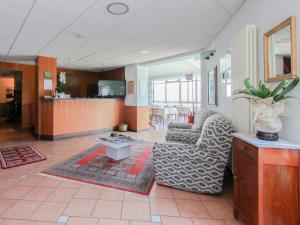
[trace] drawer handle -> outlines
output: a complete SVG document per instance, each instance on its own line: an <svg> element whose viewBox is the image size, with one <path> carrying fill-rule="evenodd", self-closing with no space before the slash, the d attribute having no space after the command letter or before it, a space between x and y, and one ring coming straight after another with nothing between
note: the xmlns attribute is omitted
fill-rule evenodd
<svg viewBox="0 0 300 225"><path fill-rule="evenodd" d="M238 178L235 174L233 177L234 180L237 180Z"/></svg>

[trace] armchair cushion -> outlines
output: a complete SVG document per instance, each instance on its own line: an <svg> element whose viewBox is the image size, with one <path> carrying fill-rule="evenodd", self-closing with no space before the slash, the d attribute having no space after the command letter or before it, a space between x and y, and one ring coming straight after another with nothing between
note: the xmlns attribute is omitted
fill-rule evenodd
<svg viewBox="0 0 300 225"><path fill-rule="evenodd" d="M193 125L189 123L176 123L172 122L174 123L169 123L168 125L168 129L191 129Z"/></svg>

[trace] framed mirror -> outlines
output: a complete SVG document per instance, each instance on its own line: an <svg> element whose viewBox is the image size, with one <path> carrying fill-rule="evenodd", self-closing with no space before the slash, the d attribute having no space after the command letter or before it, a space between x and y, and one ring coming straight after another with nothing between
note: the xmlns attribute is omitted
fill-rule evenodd
<svg viewBox="0 0 300 225"><path fill-rule="evenodd" d="M296 42L296 17L290 17L266 33L264 35L264 58L265 78L265 82L275 82L280 80L293 79L296 77L297 71L297 58L296 53L297 49Z"/></svg>

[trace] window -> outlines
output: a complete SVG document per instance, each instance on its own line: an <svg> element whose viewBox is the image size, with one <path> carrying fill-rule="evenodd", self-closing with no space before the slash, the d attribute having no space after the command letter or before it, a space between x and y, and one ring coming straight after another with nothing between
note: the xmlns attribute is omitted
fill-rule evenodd
<svg viewBox="0 0 300 225"><path fill-rule="evenodd" d="M176 82L170 82L166 83L166 87L167 95L166 93L167 101L168 102L172 102L177 103L175 102L180 102L180 98L179 96L180 94L179 83L178 81Z"/></svg>
<svg viewBox="0 0 300 225"><path fill-rule="evenodd" d="M176 104L189 104L193 103L200 104L201 98L201 87L200 76L194 76L193 80L180 79L164 80L165 81L159 80L153 81L152 91L151 95L153 96L153 103L160 103L169 104L167 103Z"/></svg>
<svg viewBox="0 0 300 225"><path fill-rule="evenodd" d="M184 102L188 102L188 86L187 82L181 82L181 101Z"/></svg>
<svg viewBox="0 0 300 225"><path fill-rule="evenodd" d="M154 81L153 84L153 102L165 102L165 81Z"/></svg>
<svg viewBox="0 0 300 225"><path fill-rule="evenodd" d="M223 58L220 59L220 73L222 77L222 81L221 83L226 85L226 93L227 97L231 97L232 90L231 89L231 56L230 54L226 54Z"/></svg>

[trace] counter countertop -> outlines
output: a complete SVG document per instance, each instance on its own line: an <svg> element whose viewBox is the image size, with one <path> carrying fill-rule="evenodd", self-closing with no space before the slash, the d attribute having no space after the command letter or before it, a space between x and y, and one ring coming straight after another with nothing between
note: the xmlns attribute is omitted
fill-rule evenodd
<svg viewBox="0 0 300 225"><path fill-rule="evenodd" d="M54 102L55 101L90 101L107 100L125 100L121 98L49 98L41 97L41 100L44 101Z"/></svg>
<svg viewBox="0 0 300 225"><path fill-rule="evenodd" d="M237 133L233 133L233 136L246 142L254 146L261 148L272 148L285 149L289 149L300 150L300 145L298 144L291 143L285 140L281 139L280 139L277 141L267 141L261 140L255 137L254 135Z"/></svg>

